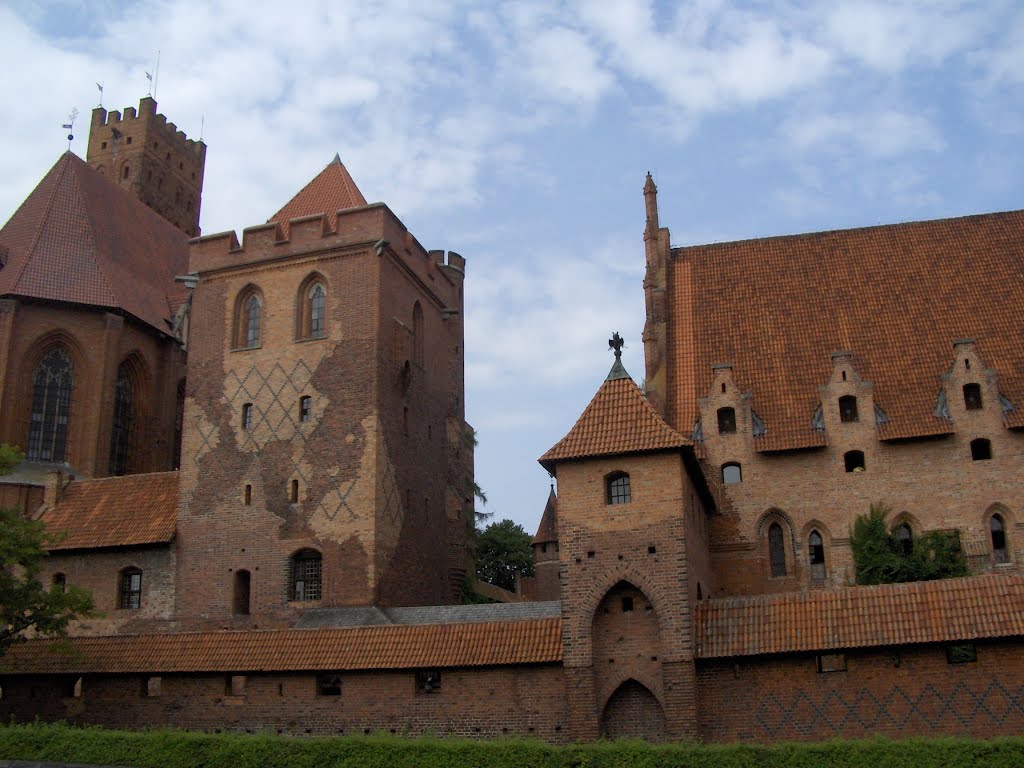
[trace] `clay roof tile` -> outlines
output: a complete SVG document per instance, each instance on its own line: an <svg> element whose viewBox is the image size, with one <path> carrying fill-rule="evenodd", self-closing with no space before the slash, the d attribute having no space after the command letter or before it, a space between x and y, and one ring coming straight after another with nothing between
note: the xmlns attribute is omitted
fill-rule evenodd
<svg viewBox="0 0 1024 768"><path fill-rule="evenodd" d="M288 237L289 220L322 214L327 216L329 229L333 231L337 225L337 210L366 206L367 202L337 154L333 161L329 164L273 216L268 219L268 223L276 222L281 225L284 239Z"/></svg>

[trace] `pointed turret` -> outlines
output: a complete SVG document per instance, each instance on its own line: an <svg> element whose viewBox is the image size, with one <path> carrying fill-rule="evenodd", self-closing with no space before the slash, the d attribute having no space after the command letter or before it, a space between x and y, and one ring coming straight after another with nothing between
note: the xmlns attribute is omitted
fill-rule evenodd
<svg viewBox="0 0 1024 768"><path fill-rule="evenodd" d="M535 576L533 580L533 599L539 601L560 600L559 565L560 561L558 540L557 499L553 484L537 531L532 543L535 567Z"/></svg>
<svg viewBox="0 0 1024 768"><path fill-rule="evenodd" d="M322 214L327 215L329 228L334 231L337 220L337 211L368 205L366 200L342 162L338 153L331 162L284 206L278 212L268 219L268 223L275 222L281 224L283 236L288 238L288 222L293 219Z"/></svg>

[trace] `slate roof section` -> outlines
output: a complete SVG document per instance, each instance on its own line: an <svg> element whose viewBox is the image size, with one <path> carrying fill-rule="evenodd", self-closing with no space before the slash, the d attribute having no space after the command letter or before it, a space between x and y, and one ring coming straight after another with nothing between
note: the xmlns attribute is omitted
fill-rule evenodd
<svg viewBox="0 0 1024 768"><path fill-rule="evenodd" d="M59 502L42 516L50 535L67 534L48 548L53 551L161 544L170 542L175 535L178 500L179 472L174 471L90 480L75 480L68 484Z"/></svg>
<svg viewBox="0 0 1024 768"><path fill-rule="evenodd" d="M31 640L11 648L0 661L0 670L14 674L148 673L152 674L222 672L334 671L466 667L553 663L562 661L561 618L549 618L523 621L432 625L400 625L361 627L342 629L306 629L231 631L71 638L64 640Z"/></svg>
<svg viewBox="0 0 1024 768"><path fill-rule="evenodd" d="M448 605L380 608L373 606L312 609L304 613L295 626L303 629L353 627L390 624L405 625L454 623L510 622L532 619L557 618L561 616L561 607L558 601L486 604L472 605Z"/></svg>
<svg viewBox="0 0 1024 768"><path fill-rule="evenodd" d="M552 486L538 529L532 543L535 545L558 541L557 510L557 497Z"/></svg>
<svg viewBox="0 0 1024 768"><path fill-rule="evenodd" d="M953 340L972 337L986 366L998 371L1000 391L1013 402L1024 403L1024 370L1019 361L1024 344L1024 281L1020 277L1024 255L1024 210L949 219L675 248L670 289L669 359L677 361L670 372L669 421L687 435L697 419L696 398L706 396L713 379L712 364L730 359L737 385L753 394L751 404L764 421L768 432L761 444L775 450L809 446L809 425L820 400L819 387L827 383L832 371L831 351L851 349L857 374L874 384L874 399L890 418L880 436L885 440L940 434L943 427L934 416L936 392L954 359Z"/></svg>
<svg viewBox="0 0 1024 768"><path fill-rule="evenodd" d="M960 641L1024 635L1024 575L989 575L913 583L854 587L806 592L706 600L696 607L697 657L720 658L780 653L842 650L865 647Z"/></svg>
<svg viewBox="0 0 1024 768"><path fill-rule="evenodd" d="M568 434L538 460L551 473L557 462L592 457L674 449L692 445L691 441L669 427L649 403L631 378L611 378L604 382Z"/></svg>
<svg viewBox="0 0 1024 768"><path fill-rule="evenodd" d="M268 223L277 222L282 226L283 237L287 238L289 227L288 222L293 219L322 214L326 214L330 230L337 230L337 210L366 206L367 202L337 154L333 161L329 164L273 216L268 219Z"/></svg>
<svg viewBox="0 0 1024 768"><path fill-rule="evenodd" d="M173 278L188 271L188 239L185 234L126 191L113 184L71 152L65 152L0 231L0 245L9 251L6 266L0 270L0 296L13 295L120 309L164 333L169 332L172 300L180 291Z"/></svg>

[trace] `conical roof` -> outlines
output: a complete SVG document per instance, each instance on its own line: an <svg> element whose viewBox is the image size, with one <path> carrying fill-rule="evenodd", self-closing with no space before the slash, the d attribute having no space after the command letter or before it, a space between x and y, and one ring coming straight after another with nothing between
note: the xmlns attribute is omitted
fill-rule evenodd
<svg viewBox="0 0 1024 768"><path fill-rule="evenodd" d="M188 271L188 236L122 188L117 187L71 152L65 152L0 231L0 253L5 254L0 272L0 295L14 295L120 309L165 333L169 330L171 306L180 291L173 278Z"/></svg>
<svg viewBox="0 0 1024 768"><path fill-rule="evenodd" d="M609 375L568 434L538 460L550 472L559 461L679 448L693 443L671 428L657 413L622 367L618 357Z"/></svg>
<svg viewBox="0 0 1024 768"><path fill-rule="evenodd" d="M541 544L558 541L557 512L557 497L552 486L537 532L531 544Z"/></svg>
<svg viewBox="0 0 1024 768"><path fill-rule="evenodd" d="M315 177L272 217L267 221L281 224L284 236L288 237L288 222L292 219L321 214L327 214L330 230L336 229L337 211L366 205L367 202L342 162L338 154L334 159Z"/></svg>

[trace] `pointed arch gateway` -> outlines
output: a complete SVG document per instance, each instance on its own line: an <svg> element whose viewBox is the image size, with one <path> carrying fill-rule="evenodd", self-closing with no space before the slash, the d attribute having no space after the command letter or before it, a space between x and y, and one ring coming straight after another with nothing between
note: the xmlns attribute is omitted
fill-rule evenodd
<svg viewBox="0 0 1024 768"><path fill-rule="evenodd" d="M600 736L607 739L632 738L655 742L665 741L667 737L664 708L647 686L631 678L622 683L610 696L603 710L600 723Z"/></svg>

